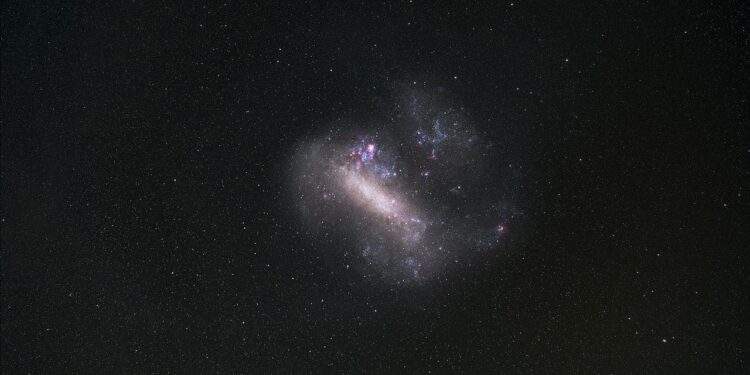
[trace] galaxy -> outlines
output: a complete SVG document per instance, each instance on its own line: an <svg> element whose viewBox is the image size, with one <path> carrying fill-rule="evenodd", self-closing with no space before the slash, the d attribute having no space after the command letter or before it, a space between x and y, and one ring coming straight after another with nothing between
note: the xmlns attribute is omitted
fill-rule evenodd
<svg viewBox="0 0 750 375"><path fill-rule="evenodd" d="M334 232L366 263L361 272L378 272L386 282L408 285L415 285L445 273L446 263L471 262L491 252L508 252L507 241L512 234L511 227L520 223L523 216L522 203L515 192L523 176L502 165L504 161L492 156L493 146L472 127L471 120L447 94L426 89L402 94L394 106L397 120L366 129L359 126L331 128L323 135L301 143L291 162L293 173L289 182L302 220L321 230ZM488 183L489 177L504 175L507 184Z"/></svg>

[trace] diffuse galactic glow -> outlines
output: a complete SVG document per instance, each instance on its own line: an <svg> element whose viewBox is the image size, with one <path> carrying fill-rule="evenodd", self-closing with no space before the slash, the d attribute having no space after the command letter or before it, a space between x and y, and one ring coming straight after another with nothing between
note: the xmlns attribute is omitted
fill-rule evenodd
<svg viewBox="0 0 750 375"><path fill-rule="evenodd" d="M490 186L483 182L503 171L494 168L503 163L489 158L491 145L483 140L459 112L452 108L442 109L427 97L414 94L401 121L357 131L345 126L334 127L324 136L302 142L292 160L292 192L302 218L316 230L311 231L316 237L335 238L337 242L345 242L363 263L363 272L379 274L385 279L400 283L412 283L430 279L452 263L467 262L473 258L500 248L504 238L509 236L512 221L520 215L507 188L515 183L511 177L507 186Z"/></svg>

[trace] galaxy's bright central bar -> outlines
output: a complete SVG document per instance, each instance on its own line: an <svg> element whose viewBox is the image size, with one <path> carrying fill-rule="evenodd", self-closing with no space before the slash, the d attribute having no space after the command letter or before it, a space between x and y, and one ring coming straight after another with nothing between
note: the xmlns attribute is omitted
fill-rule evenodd
<svg viewBox="0 0 750 375"><path fill-rule="evenodd" d="M414 215L402 199L358 171L342 167L342 185L354 202L370 212L387 220L393 231L400 234L403 241L410 242L419 241L424 233L426 226L423 220Z"/></svg>
<svg viewBox="0 0 750 375"><path fill-rule="evenodd" d="M364 176L354 171L349 170L345 170L343 182L346 189L357 201L368 209L378 214L387 218L392 219L400 217L402 209L400 202L376 183L370 181Z"/></svg>

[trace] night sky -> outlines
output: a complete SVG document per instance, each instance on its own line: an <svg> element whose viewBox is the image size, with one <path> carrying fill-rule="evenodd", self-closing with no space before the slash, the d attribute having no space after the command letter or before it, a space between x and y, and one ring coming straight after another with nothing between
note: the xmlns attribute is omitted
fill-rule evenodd
<svg viewBox="0 0 750 375"><path fill-rule="evenodd" d="M2 373L559 373L563 374L736 373L747 371L742 341L748 287L743 254L748 246L748 7L737 2L635 1L605 4L576 2L367 2L345 5L328 2L232 3L205 5L109 2L6 1L2 6Z"/></svg>

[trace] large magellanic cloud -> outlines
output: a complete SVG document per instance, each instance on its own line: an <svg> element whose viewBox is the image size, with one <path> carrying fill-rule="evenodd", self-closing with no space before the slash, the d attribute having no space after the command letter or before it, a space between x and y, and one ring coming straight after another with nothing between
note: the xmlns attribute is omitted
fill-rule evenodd
<svg viewBox="0 0 750 375"><path fill-rule="evenodd" d="M363 260L363 271L380 273L384 279L406 284L427 280L442 272L448 263L467 261L499 247L499 243L509 235L514 218L520 214L517 205L500 184L490 182L502 177L502 160L498 160L493 148L472 125L461 109L424 92L411 92L396 106L398 114L386 123L367 127L338 125L316 138L303 140L293 159L291 186L302 219L312 227L312 237L331 238Z"/></svg>

